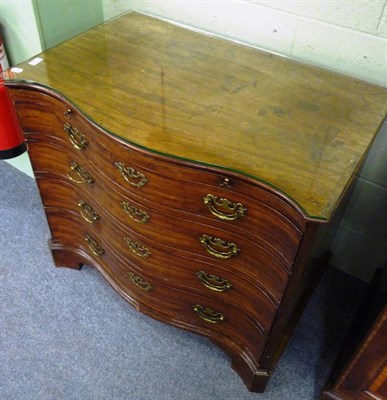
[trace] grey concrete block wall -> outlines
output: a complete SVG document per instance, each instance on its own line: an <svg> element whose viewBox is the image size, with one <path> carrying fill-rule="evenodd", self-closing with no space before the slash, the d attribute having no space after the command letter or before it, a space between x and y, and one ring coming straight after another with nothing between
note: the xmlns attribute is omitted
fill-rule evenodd
<svg viewBox="0 0 387 400"><path fill-rule="evenodd" d="M385 13L387 0L346 1L340 0L319 1L305 0L240 0L236 1L224 0L193 1L181 0L130 0L133 10L164 18L220 36L284 55L296 60L325 68L386 87L386 71L385 40L387 33Z"/></svg>
<svg viewBox="0 0 387 400"><path fill-rule="evenodd" d="M364 280L369 281L376 268L387 265L387 121L382 126L361 169L358 173L352 189L351 196L337 226L336 232L331 245L333 256L331 261L332 265Z"/></svg>

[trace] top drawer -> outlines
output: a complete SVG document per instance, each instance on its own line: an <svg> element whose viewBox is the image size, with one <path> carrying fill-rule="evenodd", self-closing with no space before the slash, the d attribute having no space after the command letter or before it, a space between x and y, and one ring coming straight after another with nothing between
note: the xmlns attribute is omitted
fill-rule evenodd
<svg viewBox="0 0 387 400"><path fill-rule="evenodd" d="M292 263L297 252L305 222L300 212L281 196L265 187L247 182L239 177L220 170L205 171L203 167L149 153L122 142L93 125L76 110L68 111L72 106L50 95L28 90L12 90L16 102L23 129L28 133L39 132L36 136L28 135L29 140L35 139L65 147L67 151L75 153L99 170L99 174L114 184L117 189L141 204L149 205L153 208L168 207L185 211L194 217L200 216L227 230L244 230L249 235L255 236L267 243L267 247L282 256L286 262Z"/></svg>

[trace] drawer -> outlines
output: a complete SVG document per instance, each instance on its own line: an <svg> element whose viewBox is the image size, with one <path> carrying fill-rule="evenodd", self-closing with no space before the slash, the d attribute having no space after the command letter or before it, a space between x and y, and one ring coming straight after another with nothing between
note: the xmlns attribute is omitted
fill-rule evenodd
<svg viewBox="0 0 387 400"><path fill-rule="evenodd" d="M163 193L164 198L151 191L147 192L146 186L134 192L123 190L124 182L119 185L114 185L107 175L103 173L103 163L97 166L91 163L89 158L85 154L68 150L57 144L43 142L41 137L36 142L37 135L29 135L29 150L32 155L39 154L39 157L32 157L35 172L50 172L66 176L71 169L72 162L76 160L78 165L85 166L101 179L112 187L106 197L114 196L116 205L124 201L134 205L137 209L142 210L151 208L164 211L164 214L171 215L180 214L180 217L197 221L201 223L232 232L239 236L246 237L263 247L272 253L286 264L291 264L295 257L302 234L292 223L277 212L264 204L247 198L241 194L235 194L249 214L245 216L239 221L222 221L213 216L203 202L203 198L217 194L216 198L221 199L220 188L217 192L211 187L205 187L194 182L176 181L169 179L156 177L157 187L164 188L158 193ZM170 194L173 199L179 198L171 209L169 202L166 206L165 197ZM108 199L105 201L112 203L113 199ZM117 207L112 205L113 210ZM153 178L157 175L153 174Z"/></svg>
<svg viewBox="0 0 387 400"><path fill-rule="evenodd" d="M142 230L136 230L126 226L115 219L104 204L99 201L98 192L81 190L70 183L53 178L36 178L46 208L55 208L70 211L92 222L99 235L105 238L134 264L150 269L149 265L164 265L167 271L169 259L178 254L183 257L182 265L186 265L188 259L192 259L192 265L203 263L214 266L222 271L234 271L252 281L276 303L280 301L290 273L281 262L263 248L247 240L240 238L240 252L237 256L226 259L220 259L208 253L199 239L204 225L172 218L153 212L150 220L145 224L136 224ZM166 271L167 279L171 279L170 272ZM201 270L199 265L191 274ZM219 232L225 236L229 232ZM214 232L211 226L206 228ZM93 186L93 190L98 186Z"/></svg>
<svg viewBox="0 0 387 400"><path fill-rule="evenodd" d="M278 303L267 289L262 287L246 274L241 274L232 269L226 270L216 265L199 261L194 259L175 254L171 255L161 249L157 249L152 258L140 266L130 257L123 253L119 254L131 268L141 274L145 272L150 278L154 278L167 285L192 293L203 295L215 301L232 305L243 315L247 315L254 319L265 334L268 336L277 311Z"/></svg>
<svg viewBox="0 0 387 400"><path fill-rule="evenodd" d="M124 287L136 296L140 303L148 306L162 314L166 314L175 325L201 333L224 342L226 340L241 348L258 364L260 360L267 338L256 324L231 305L217 301L212 298L176 289L153 280L149 277L135 273L125 266L120 264L122 274L120 278ZM153 288L148 292L143 289L144 282ZM135 284L133 279L140 278L140 285Z"/></svg>
<svg viewBox="0 0 387 400"><path fill-rule="evenodd" d="M61 243L65 249L75 247L86 253L91 257L112 286L135 307L144 311L143 306L149 308L153 317L180 327L209 336L234 349L241 350L253 359L255 363L259 363L267 338L258 325L250 318L245 316L234 306L201 294L192 293L172 287L153 278L144 273L140 274L118 257L113 254L108 243L103 238L99 238L97 233L93 231L93 226L86 225L74 214L50 210L47 215L54 243ZM92 241L90 246L85 239L87 234Z"/></svg>

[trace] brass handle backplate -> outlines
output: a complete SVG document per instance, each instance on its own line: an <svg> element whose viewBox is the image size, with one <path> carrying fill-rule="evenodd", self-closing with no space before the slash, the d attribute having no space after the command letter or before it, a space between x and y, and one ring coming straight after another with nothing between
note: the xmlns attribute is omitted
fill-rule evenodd
<svg viewBox="0 0 387 400"><path fill-rule="evenodd" d="M134 241L130 238L124 238L125 241L128 246L133 253L142 258L146 258L150 256L151 255L151 251L145 247Z"/></svg>
<svg viewBox="0 0 387 400"><path fill-rule="evenodd" d="M202 306L202 305L197 304L193 306L193 308L194 312L202 319L207 322L215 324L216 323L222 322L226 320L226 318L224 314L220 312L218 312L209 307Z"/></svg>
<svg viewBox="0 0 387 400"><path fill-rule="evenodd" d="M122 208L129 217L135 221L139 223L144 224L149 221L150 217L145 211L141 210L130 204L124 201L123 200L120 204Z"/></svg>
<svg viewBox="0 0 387 400"><path fill-rule="evenodd" d="M126 165L120 162L115 162L115 166L119 172L120 172L122 177L132 186L139 188L145 186L148 181L144 174L140 172L135 170L134 168L125 166Z"/></svg>
<svg viewBox="0 0 387 400"><path fill-rule="evenodd" d="M98 242L89 235L85 235L85 239L88 244L90 249L93 253L94 255L98 256L102 256L105 252L105 251L98 243Z"/></svg>
<svg viewBox="0 0 387 400"><path fill-rule="evenodd" d="M233 242L228 243L221 239L212 237L204 234L199 239L205 248L208 253L218 258L227 259L238 254L240 250Z"/></svg>
<svg viewBox="0 0 387 400"><path fill-rule="evenodd" d="M67 177L73 182L78 184L82 184L86 183L86 184L90 185L95 182L94 181L93 177L82 167L79 165L74 161L72 161L70 165L71 170L67 173Z"/></svg>
<svg viewBox="0 0 387 400"><path fill-rule="evenodd" d="M64 129L67 134L72 145L78 150L82 150L86 149L88 145L88 141L84 135L76 128L75 128L70 124L67 121L64 125Z"/></svg>
<svg viewBox="0 0 387 400"><path fill-rule="evenodd" d="M203 199L204 203L212 214L218 218L222 220L231 221L241 217L245 216L247 210L242 203L235 203L225 198L219 198L219 199L215 196L211 194L207 194Z"/></svg>
<svg viewBox="0 0 387 400"><path fill-rule="evenodd" d="M232 288L232 284L226 279L217 276L212 274L209 274L204 271L197 271L196 275L200 282L206 287L211 290L219 292L223 292L228 290Z"/></svg>
<svg viewBox="0 0 387 400"><path fill-rule="evenodd" d="M78 207L80 208L80 213L83 219L90 223L94 223L100 219L100 215L94 211L92 207L87 203L82 200L81 199L78 203Z"/></svg>
<svg viewBox="0 0 387 400"><path fill-rule="evenodd" d="M153 290L153 286L147 282L143 280L140 276L137 275L132 272L129 272L129 275L132 282L137 286L146 292L151 292L149 291Z"/></svg>

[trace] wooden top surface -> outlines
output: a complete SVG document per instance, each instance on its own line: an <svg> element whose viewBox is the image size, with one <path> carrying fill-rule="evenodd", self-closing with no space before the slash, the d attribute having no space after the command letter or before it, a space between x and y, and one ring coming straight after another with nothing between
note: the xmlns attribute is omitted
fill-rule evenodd
<svg viewBox="0 0 387 400"><path fill-rule="evenodd" d="M227 41L191 31L166 22L135 13L130 13L101 25L41 54L43 61L35 66L24 63L19 66L24 69L15 78L44 84L63 94L95 122L110 132L130 142L155 151L201 163L224 167L262 180L279 189L296 201L311 217L329 219L348 183L386 114L386 90L382 88Z"/></svg>

